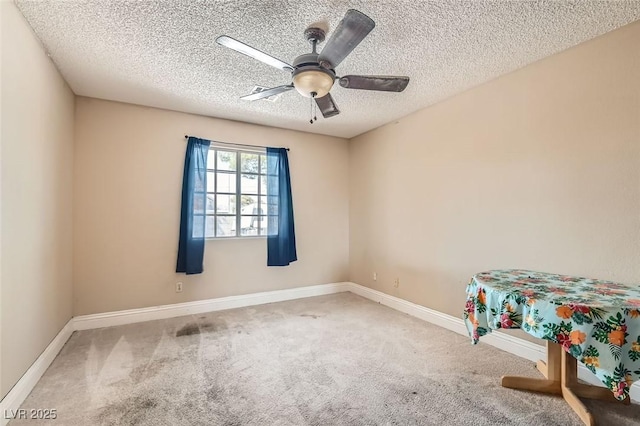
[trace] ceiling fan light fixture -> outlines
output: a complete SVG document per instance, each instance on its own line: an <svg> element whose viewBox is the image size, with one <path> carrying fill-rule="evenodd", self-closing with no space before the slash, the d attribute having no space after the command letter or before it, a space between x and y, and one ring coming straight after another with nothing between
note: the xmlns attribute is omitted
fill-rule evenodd
<svg viewBox="0 0 640 426"><path fill-rule="evenodd" d="M320 98L326 96L332 88L334 81L334 77L328 73L317 69L315 70L302 70L298 73L294 73L293 80L293 84L296 90L303 96L309 98L313 97Z"/></svg>

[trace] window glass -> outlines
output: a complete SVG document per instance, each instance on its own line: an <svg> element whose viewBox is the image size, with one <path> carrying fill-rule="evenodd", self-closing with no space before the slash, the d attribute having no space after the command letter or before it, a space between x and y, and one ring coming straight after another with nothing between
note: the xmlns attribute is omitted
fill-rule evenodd
<svg viewBox="0 0 640 426"><path fill-rule="evenodd" d="M264 151L222 149L212 146L208 154L207 194L206 206L197 206L197 211L206 214L206 238L248 237L263 236L267 235L267 202L266 157Z"/></svg>
<svg viewBox="0 0 640 426"><path fill-rule="evenodd" d="M236 170L237 156L237 152L217 150L217 164L208 163L208 168L219 170L234 171Z"/></svg>
<svg viewBox="0 0 640 426"><path fill-rule="evenodd" d="M260 175L241 174L241 192L244 194L259 194L259 189L258 189L260 181Z"/></svg>

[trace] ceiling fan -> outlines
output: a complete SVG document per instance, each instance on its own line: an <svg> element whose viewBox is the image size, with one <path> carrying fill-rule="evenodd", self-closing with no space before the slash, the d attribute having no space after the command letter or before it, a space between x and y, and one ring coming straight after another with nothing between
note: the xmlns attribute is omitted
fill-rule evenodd
<svg viewBox="0 0 640 426"><path fill-rule="evenodd" d="M279 86L241 97L241 99L255 101L295 89L303 96L314 99L324 118L329 118L341 113L329 92L337 78L340 86L349 89L355 89L396 92L401 92L408 86L409 76L378 76L348 75L340 77L336 75L335 69L371 31L375 26L375 22L363 13L350 8L341 21L320 53L316 52L317 44L325 41L325 30L315 27L308 27L303 34L312 46L312 52L298 56L291 65L226 35L219 36L215 41L219 44L272 66L292 74L292 84Z"/></svg>

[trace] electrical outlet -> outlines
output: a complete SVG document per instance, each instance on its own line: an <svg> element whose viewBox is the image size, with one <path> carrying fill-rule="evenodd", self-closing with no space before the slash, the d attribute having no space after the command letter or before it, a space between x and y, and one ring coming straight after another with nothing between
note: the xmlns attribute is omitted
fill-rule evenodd
<svg viewBox="0 0 640 426"><path fill-rule="evenodd" d="M373 280L376 281L377 281L377 273L375 272L373 272Z"/></svg>
<svg viewBox="0 0 640 426"><path fill-rule="evenodd" d="M181 282L177 282L175 288L176 293L182 292L183 290L183 283Z"/></svg>
<svg viewBox="0 0 640 426"><path fill-rule="evenodd" d="M393 287L394 286L396 288L400 287L399 286L399 278L396 278L394 281Z"/></svg>

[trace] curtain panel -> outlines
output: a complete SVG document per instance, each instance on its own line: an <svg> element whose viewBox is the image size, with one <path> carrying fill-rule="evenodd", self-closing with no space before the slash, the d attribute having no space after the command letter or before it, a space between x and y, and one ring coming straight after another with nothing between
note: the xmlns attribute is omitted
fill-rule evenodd
<svg viewBox="0 0 640 426"><path fill-rule="evenodd" d="M287 150L283 148L267 148L267 213L268 217L267 228L267 266L286 266L297 260L293 206Z"/></svg>
<svg viewBox="0 0 640 426"><path fill-rule="evenodd" d="M180 229L176 272L190 274L198 274L203 272L203 262L205 242L205 229L207 174L207 157L210 145L210 141L189 136L187 144L184 167L182 193Z"/></svg>

